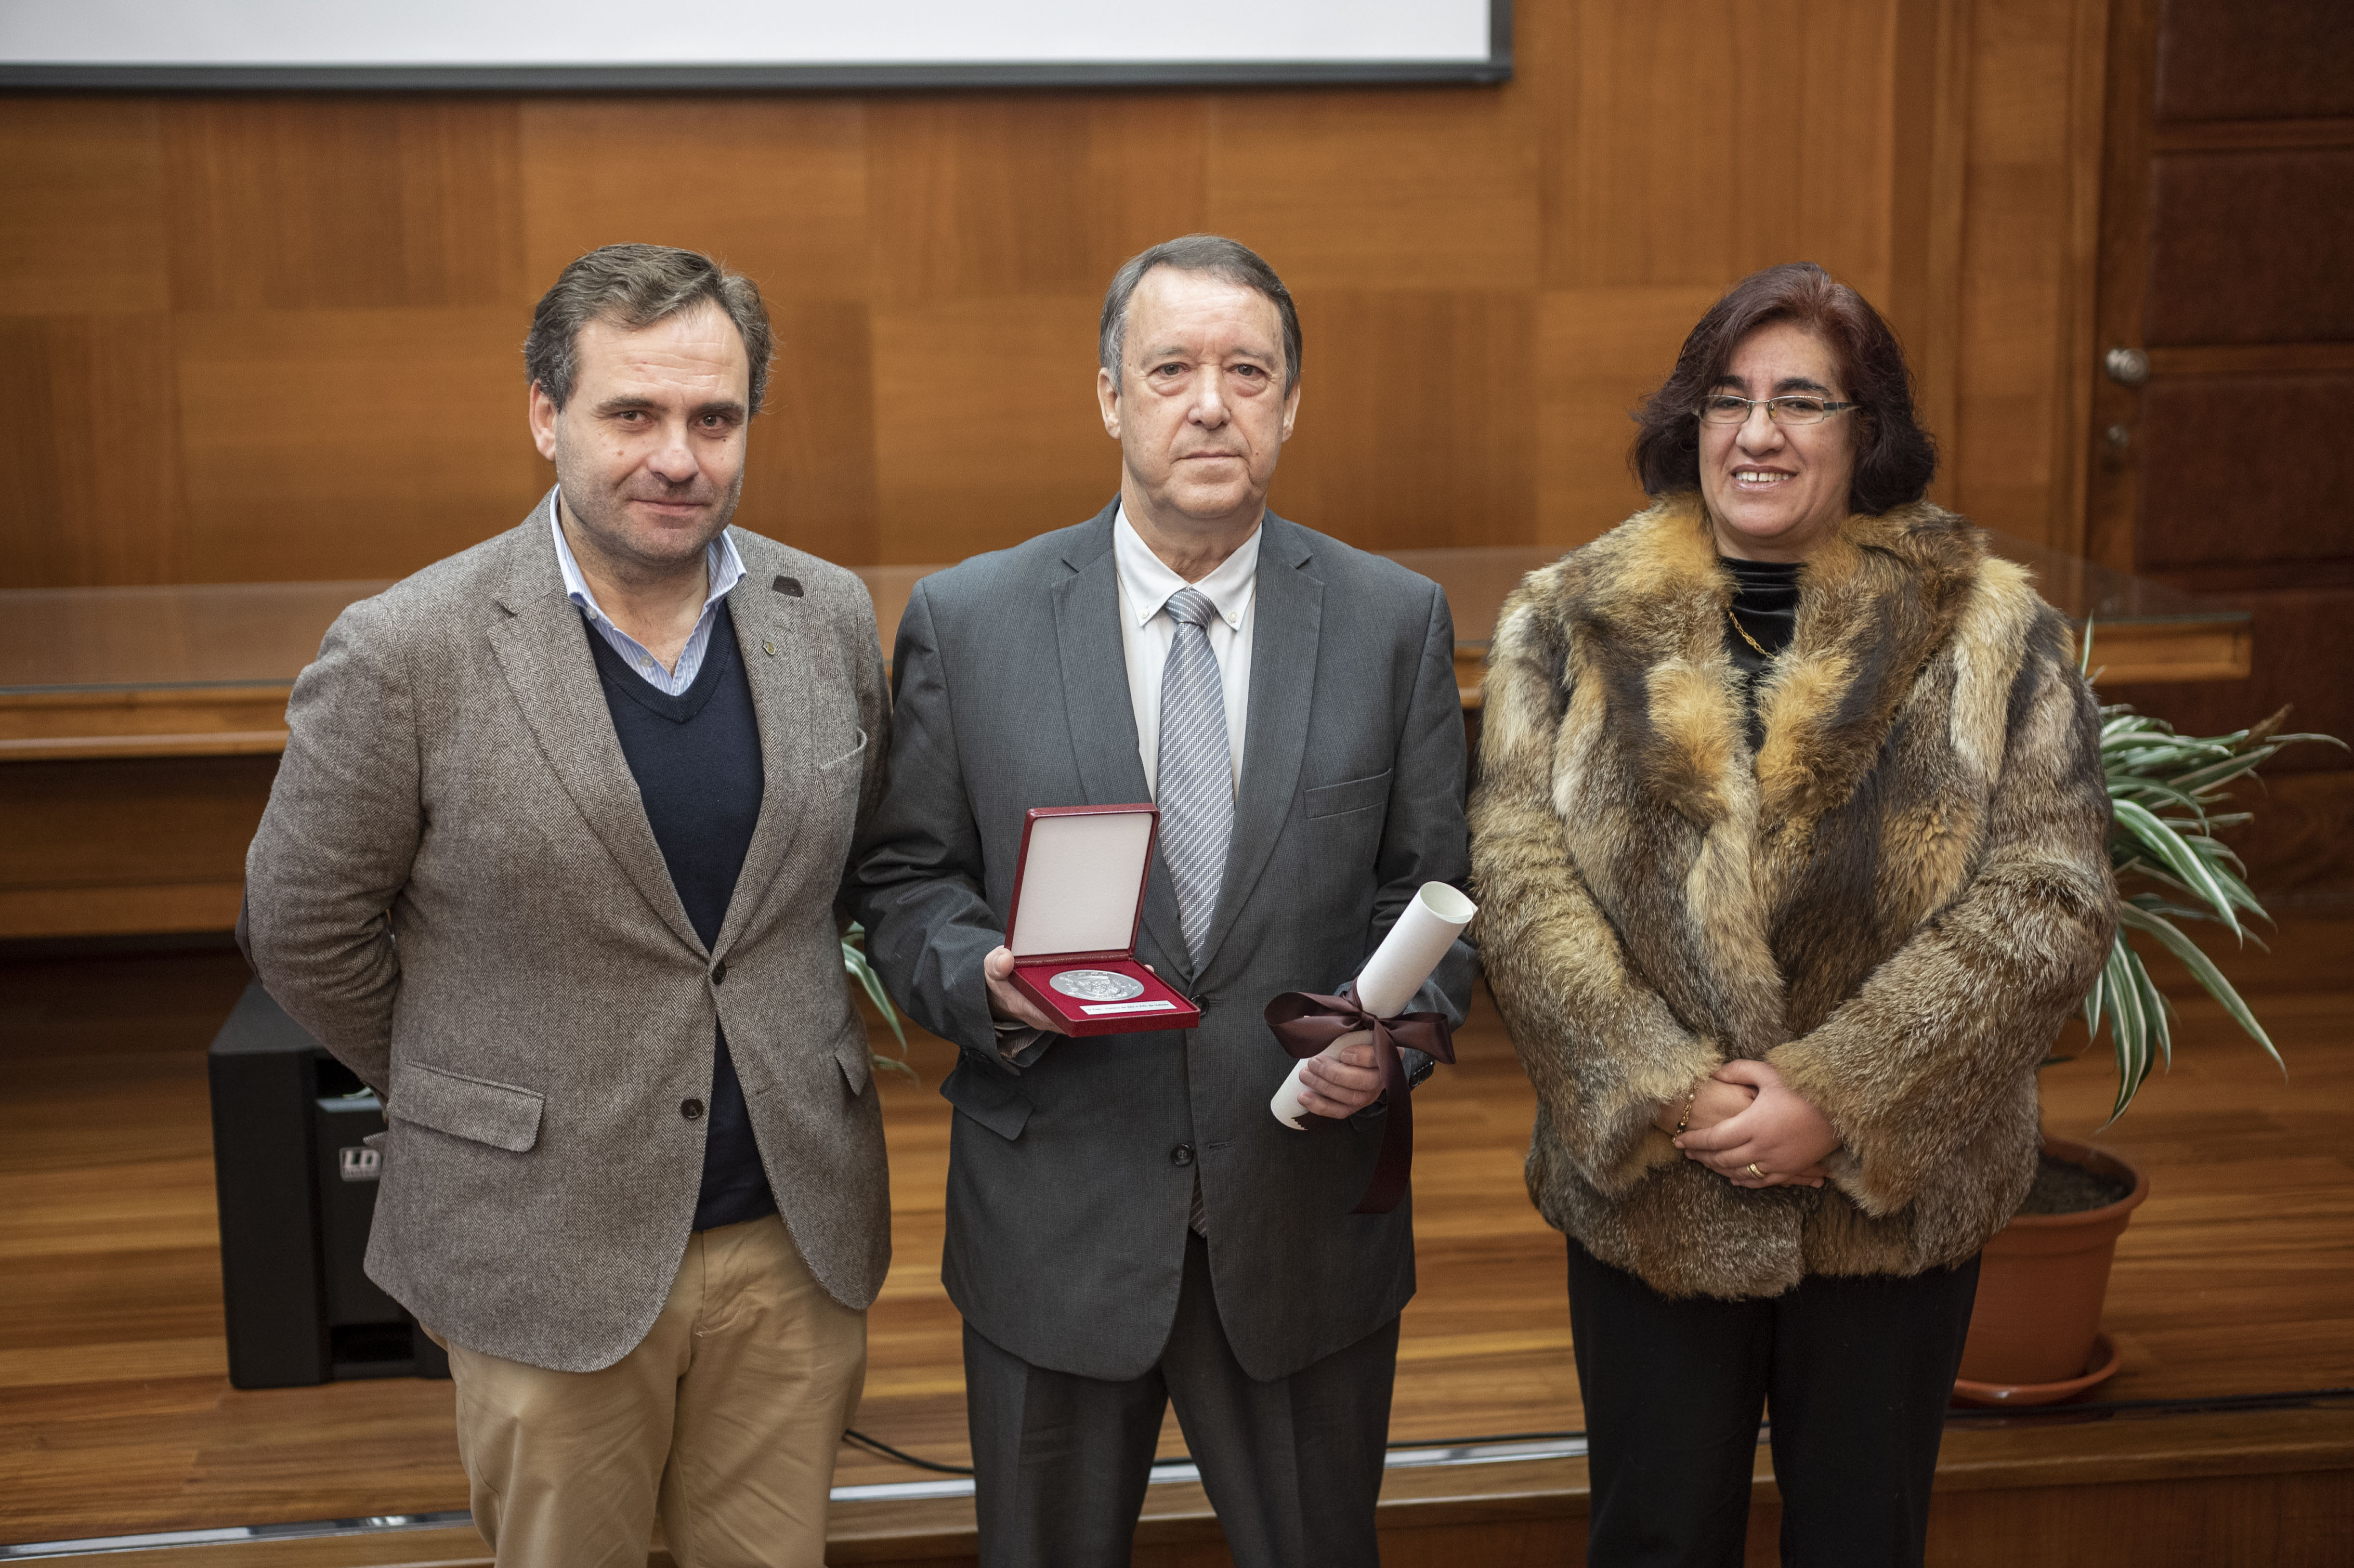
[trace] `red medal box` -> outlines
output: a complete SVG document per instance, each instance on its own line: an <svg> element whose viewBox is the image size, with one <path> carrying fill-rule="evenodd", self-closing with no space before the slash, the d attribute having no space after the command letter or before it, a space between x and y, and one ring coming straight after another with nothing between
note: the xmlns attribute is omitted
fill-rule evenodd
<svg viewBox="0 0 2354 1568"><path fill-rule="evenodd" d="M1198 1009L1135 959L1135 945L1159 816L1157 805L1146 804L1032 809L1027 812L1008 923L1007 945L1014 957L1013 985L1059 1022L1059 1032L1075 1036L1193 1028L1201 1021Z"/></svg>

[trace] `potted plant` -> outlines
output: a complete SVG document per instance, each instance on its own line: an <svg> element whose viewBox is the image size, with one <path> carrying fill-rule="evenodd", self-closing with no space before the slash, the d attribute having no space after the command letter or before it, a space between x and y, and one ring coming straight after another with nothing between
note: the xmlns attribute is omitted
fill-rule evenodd
<svg viewBox="0 0 2354 1568"><path fill-rule="evenodd" d="M2229 979L2176 922L2214 921L2244 940L2244 919L2270 919L2241 876L2242 864L2215 832L2249 820L2249 813L2219 811L2229 785L2246 779L2287 745L2330 736L2279 733L2287 708L2250 728L2218 736L2185 736L2163 720L2115 705L2102 709L2101 751L2114 813L2108 846L2123 899L2118 927L2105 969L2083 1004L2088 1040L2097 1042L2105 1024L2115 1054L2118 1086L2111 1123L2129 1107L2156 1061L2171 1062L2171 1006L2151 980L2134 938L2149 938L2175 956L2276 1064L2279 1054ZM2081 1393L2115 1372L2120 1356L2099 1332L2100 1309L2117 1237L2147 1192L2147 1179L2107 1150L2047 1135L2037 1181L2015 1218L1988 1244L1956 1397L1978 1404L2045 1404Z"/></svg>
<svg viewBox="0 0 2354 1568"><path fill-rule="evenodd" d="M874 1070L895 1072L917 1082L917 1075L907 1060L907 1043L903 1025L882 982L864 951L864 928L858 922L849 923L840 943L846 973L860 986L896 1039L898 1049L896 1057L869 1049L870 1062Z"/></svg>

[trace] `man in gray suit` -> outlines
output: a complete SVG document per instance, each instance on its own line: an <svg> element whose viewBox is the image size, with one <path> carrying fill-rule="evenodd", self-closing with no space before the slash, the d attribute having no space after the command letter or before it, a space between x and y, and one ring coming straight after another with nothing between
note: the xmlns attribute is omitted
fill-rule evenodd
<svg viewBox="0 0 2354 1568"><path fill-rule="evenodd" d="M757 288L702 256L655 246L612 246L574 261L538 304L526 349L532 435L560 482L521 524L347 609L293 690L287 752L248 862L248 949L271 995L384 1097L389 1124L367 1272L449 1346L475 1520L504 1565L643 1564L655 1516L680 1564L821 1564L833 1457L864 1382L864 1316L889 1261L885 1144L864 1030L847 992L833 908L854 832L881 796L888 713L870 599L852 573L729 524L771 344Z"/></svg>
<svg viewBox="0 0 2354 1568"><path fill-rule="evenodd" d="M1126 1563L1164 1409L1172 1400L1239 1565L1371 1564L1399 1315L1415 1287L1410 1213L1355 1214L1383 1138L1380 1077L1364 1044L1342 1043L1310 1065L1310 1131L1279 1125L1267 1103L1293 1065L1261 1018L1278 992L1335 991L1351 979L1422 882L1466 878L1463 737L1447 605L1434 583L1267 513L1264 498L1299 406L1300 341L1291 299L1265 260L1231 240L1197 235L1150 249L1119 269L1103 308L1098 401L1124 461L1119 497L1097 517L917 583L896 637L894 779L857 882L876 965L913 1015L962 1049L943 1093L954 1105L944 1281L961 1314L984 1565ZM1198 1030L1066 1039L1013 986L1002 936L1027 808L1154 800L1162 809L1161 849L1148 884L1139 955L1202 1007ZM1412 1006L1460 1018L1474 976L1473 955L1459 943Z"/></svg>

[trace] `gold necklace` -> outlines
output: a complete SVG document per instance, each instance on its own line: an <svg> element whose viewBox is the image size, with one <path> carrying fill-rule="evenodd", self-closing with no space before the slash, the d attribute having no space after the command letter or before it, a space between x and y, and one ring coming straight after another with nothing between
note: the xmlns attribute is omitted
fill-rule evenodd
<svg viewBox="0 0 2354 1568"><path fill-rule="evenodd" d="M1727 610L1728 618L1736 631L1746 643L1762 657L1770 661L1774 656L1756 641L1739 621L1737 615L1729 605Z"/></svg>

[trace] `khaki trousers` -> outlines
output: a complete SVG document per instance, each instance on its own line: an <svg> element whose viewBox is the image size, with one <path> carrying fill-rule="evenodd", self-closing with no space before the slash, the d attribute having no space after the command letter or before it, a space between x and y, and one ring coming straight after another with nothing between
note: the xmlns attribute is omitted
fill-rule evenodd
<svg viewBox="0 0 2354 1568"><path fill-rule="evenodd" d="M447 1344L456 1392L458 1437L476 1524L504 1568L644 1568L656 1515L678 1568L822 1568L835 1450L861 1396L865 1361L865 1315L836 1303L811 1275L778 1215L694 1234L664 1307L644 1340L612 1367L588 1373L551 1371Z"/></svg>

